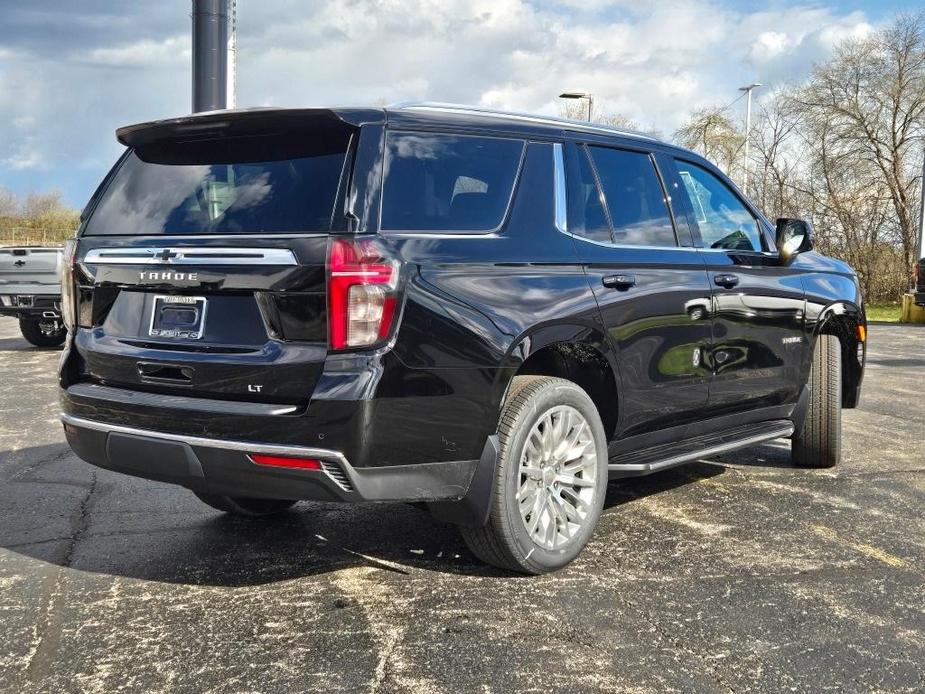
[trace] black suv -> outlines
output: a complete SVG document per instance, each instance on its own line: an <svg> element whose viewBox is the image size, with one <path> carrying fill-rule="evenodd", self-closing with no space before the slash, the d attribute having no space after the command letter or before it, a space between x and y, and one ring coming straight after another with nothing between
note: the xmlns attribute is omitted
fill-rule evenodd
<svg viewBox="0 0 925 694"><path fill-rule="evenodd" d="M80 458L104 468L183 485L219 511L257 516L286 509L298 500L427 502L436 519L457 523L474 554L499 567L531 573L553 570L575 558L599 520L608 478L640 475L779 437L791 437L796 465L830 467L839 460L840 410L857 404L864 363L866 319L855 275L846 264L814 253L810 225L782 218L774 228L717 168L697 155L639 134L570 121L453 106L419 104L386 109L266 109L209 113L121 128L116 136L128 148L91 199L67 256L64 287L69 333L60 373L66 437Z"/></svg>

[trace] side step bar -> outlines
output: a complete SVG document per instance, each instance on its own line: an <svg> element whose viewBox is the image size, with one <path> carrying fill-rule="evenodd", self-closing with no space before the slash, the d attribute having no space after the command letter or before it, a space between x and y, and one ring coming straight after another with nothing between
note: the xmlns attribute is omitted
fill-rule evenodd
<svg viewBox="0 0 925 694"><path fill-rule="evenodd" d="M772 439L791 436L794 432L794 424L788 420L777 420L735 428L718 435L701 436L679 443L653 447L620 455L611 459L608 467L611 478L642 476L707 457L758 444Z"/></svg>

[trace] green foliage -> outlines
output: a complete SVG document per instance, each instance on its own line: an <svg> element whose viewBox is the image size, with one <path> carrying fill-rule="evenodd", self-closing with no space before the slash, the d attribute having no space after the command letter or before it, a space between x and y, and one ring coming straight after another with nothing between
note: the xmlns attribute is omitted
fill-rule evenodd
<svg viewBox="0 0 925 694"><path fill-rule="evenodd" d="M901 305L897 302L889 302L891 303L871 304L866 304L865 309L868 321L887 322L899 322L901 313Z"/></svg>

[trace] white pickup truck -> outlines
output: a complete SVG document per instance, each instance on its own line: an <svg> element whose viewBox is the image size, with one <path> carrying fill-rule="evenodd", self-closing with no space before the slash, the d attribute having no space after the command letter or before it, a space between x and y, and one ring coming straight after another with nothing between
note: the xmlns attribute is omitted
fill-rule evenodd
<svg viewBox="0 0 925 694"><path fill-rule="evenodd" d="M61 316L61 296L60 277L63 253L61 248L47 247L0 247L0 316L11 316L19 319L20 329L25 339L35 346L53 347L64 343L66 332Z"/></svg>

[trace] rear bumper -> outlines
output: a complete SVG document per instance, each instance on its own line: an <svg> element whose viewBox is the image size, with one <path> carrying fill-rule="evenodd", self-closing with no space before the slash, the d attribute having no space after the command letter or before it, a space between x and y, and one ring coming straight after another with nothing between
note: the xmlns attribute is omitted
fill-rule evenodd
<svg viewBox="0 0 925 694"><path fill-rule="evenodd" d="M15 287L5 286L0 289L0 316L6 316L24 319L60 319L60 294L37 294L33 291L13 291Z"/></svg>
<svg viewBox="0 0 925 694"><path fill-rule="evenodd" d="M63 414L67 442L79 457L96 466L140 477L177 484L199 492L242 497L353 502L380 501L455 501L465 498L481 464L479 459L368 468L354 468L343 454L334 450L194 437L119 426ZM322 462L322 471L270 467L256 464L248 458L248 453L313 458ZM493 456L486 464L494 465Z"/></svg>

